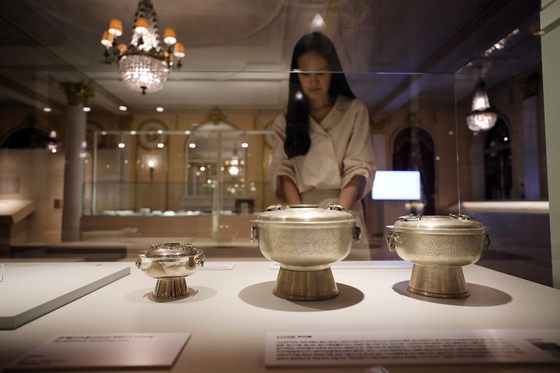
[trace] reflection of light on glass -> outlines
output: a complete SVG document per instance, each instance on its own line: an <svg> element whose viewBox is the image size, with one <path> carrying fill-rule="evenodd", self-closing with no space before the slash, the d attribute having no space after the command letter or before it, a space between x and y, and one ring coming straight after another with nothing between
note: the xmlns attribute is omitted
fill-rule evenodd
<svg viewBox="0 0 560 373"><path fill-rule="evenodd" d="M376 171L372 193L372 198L379 200L419 200L421 197L420 172L416 171Z"/></svg>
<svg viewBox="0 0 560 373"><path fill-rule="evenodd" d="M159 134L163 134L163 130L157 130L158 135Z"/></svg>
<svg viewBox="0 0 560 373"><path fill-rule="evenodd" d="M196 148L196 144L192 143L190 143L189 146L189 148L193 148L192 149Z"/></svg>
<svg viewBox="0 0 560 373"><path fill-rule="evenodd" d="M156 110L158 112L163 112L164 110L165 109L161 107L157 107Z"/></svg>
<svg viewBox="0 0 560 373"><path fill-rule="evenodd" d="M236 166L232 166L230 168L229 166L228 172L231 174L229 175L235 176L239 174L239 168Z"/></svg>
<svg viewBox="0 0 560 373"><path fill-rule="evenodd" d="M42 110L44 110L44 112L51 112L51 108L46 107Z"/></svg>
<svg viewBox="0 0 560 373"><path fill-rule="evenodd" d="M303 98L303 94L299 91L298 91L295 96L295 99L298 100L302 100Z"/></svg>
<svg viewBox="0 0 560 373"><path fill-rule="evenodd" d="M205 171L206 170L204 166L201 166L200 169L200 171Z"/></svg>
<svg viewBox="0 0 560 373"><path fill-rule="evenodd" d="M247 148L248 147L248 143L242 143L242 145L240 145L244 148Z"/></svg>
<svg viewBox="0 0 560 373"><path fill-rule="evenodd" d="M212 184L212 180L210 179L208 179L207 182L208 184Z"/></svg>
<svg viewBox="0 0 560 373"><path fill-rule="evenodd" d="M118 145L119 148L125 148L125 144L122 142L121 141Z"/></svg>
<svg viewBox="0 0 560 373"><path fill-rule="evenodd" d="M188 135L190 134L190 131L185 131L185 134Z"/></svg>
<svg viewBox="0 0 560 373"><path fill-rule="evenodd" d="M311 23L310 27L310 31L313 32L323 32L325 23L324 22L323 18L320 14L316 14Z"/></svg>
<svg viewBox="0 0 560 373"><path fill-rule="evenodd" d="M90 112L91 110L91 108L89 107L84 107L83 110L85 112Z"/></svg>
<svg viewBox="0 0 560 373"><path fill-rule="evenodd" d="M119 110L123 111L127 111L127 107L125 106L119 106Z"/></svg>
<svg viewBox="0 0 560 373"><path fill-rule="evenodd" d="M154 161L150 160L148 163L148 166L151 168L155 167L154 166Z"/></svg>
<svg viewBox="0 0 560 373"><path fill-rule="evenodd" d="M159 148L164 148L164 144L162 143L158 143L157 146Z"/></svg>
<svg viewBox="0 0 560 373"><path fill-rule="evenodd" d="M131 136L132 135L136 135L136 131L130 131Z"/></svg>
<svg viewBox="0 0 560 373"><path fill-rule="evenodd" d="M508 137L504 137L504 142L508 142L509 140L509 138Z"/></svg>
<svg viewBox="0 0 560 373"><path fill-rule="evenodd" d="M474 132L487 130L493 127L497 120L497 113L490 111L490 105L484 82L480 81L476 88L473 98L471 109L471 111L467 116L467 120L468 128Z"/></svg>

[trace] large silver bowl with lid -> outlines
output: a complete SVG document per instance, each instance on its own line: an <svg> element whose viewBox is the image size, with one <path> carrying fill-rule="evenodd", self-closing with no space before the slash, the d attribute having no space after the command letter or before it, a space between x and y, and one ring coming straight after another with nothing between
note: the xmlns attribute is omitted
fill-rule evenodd
<svg viewBox="0 0 560 373"><path fill-rule="evenodd" d="M154 298L159 299L171 299L182 298L188 296L189 290L185 278L195 273L204 265L205 257L203 251L195 248L194 246L188 243L183 244L177 243L159 243L151 246L146 252L140 253L136 263L137 268L142 270L148 276L157 279L156 285L153 294Z"/></svg>
<svg viewBox="0 0 560 373"><path fill-rule="evenodd" d="M331 204L327 209L320 208L316 205L293 205L286 207L279 205L271 206L254 221L255 225L251 227L251 239L257 239L262 253L266 258L280 264L280 270L273 293L279 297L292 300L322 300L331 298L337 295L338 291L330 266L334 263L342 260L349 254L353 240L359 241L360 235L360 229L356 225L352 215L344 211L342 207Z"/></svg>
<svg viewBox="0 0 560 373"><path fill-rule="evenodd" d="M463 274L462 266L473 264L479 260L482 254L490 248L490 239L486 232L490 229L466 215L430 216L412 215L400 217L392 226L388 226L391 230L386 236L388 248L391 252L396 252L401 258L414 264L408 291L425 296L444 298L461 298L470 296Z"/></svg>

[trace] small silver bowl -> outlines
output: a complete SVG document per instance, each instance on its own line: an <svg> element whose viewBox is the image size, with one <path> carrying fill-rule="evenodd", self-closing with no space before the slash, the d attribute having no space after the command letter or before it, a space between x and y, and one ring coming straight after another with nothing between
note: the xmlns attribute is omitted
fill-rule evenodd
<svg viewBox="0 0 560 373"><path fill-rule="evenodd" d="M205 257L203 251L195 248L194 246L188 243L184 244L176 243L159 243L151 246L149 250L140 254L135 264L137 268L142 270L148 276L157 279L156 285L153 294L154 298L159 299L176 299L188 296L189 290L185 278L193 274L197 271L204 265Z"/></svg>

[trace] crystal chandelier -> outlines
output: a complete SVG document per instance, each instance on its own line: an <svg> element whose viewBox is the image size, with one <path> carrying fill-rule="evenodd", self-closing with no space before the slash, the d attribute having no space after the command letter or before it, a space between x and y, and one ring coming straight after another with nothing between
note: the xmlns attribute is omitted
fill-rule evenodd
<svg viewBox="0 0 560 373"><path fill-rule="evenodd" d="M466 118L469 129L475 132L488 130L494 126L497 120L497 114L490 110L490 106L485 84L482 80L476 86L472 104L471 111Z"/></svg>
<svg viewBox="0 0 560 373"><path fill-rule="evenodd" d="M185 49L183 43L178 43L173 29L169 28L165 29L164 39L167 49L162 48L156 16L151 0L140 0L135 16L134 25L131 41L129 46L117 43L116 38L122 35L122 22L117 19L112 19L108 30L104 32L101 43L106 47L104 55L107 63L113 63L118 61L120 73L126 85L132 90L139 91L143 94L147 92L155 92L161 90L166 82L169 71L173 68L179 69L181 65L181 60L185 55ZM177 63L174 67L173 56L177 58Z"/></svg>

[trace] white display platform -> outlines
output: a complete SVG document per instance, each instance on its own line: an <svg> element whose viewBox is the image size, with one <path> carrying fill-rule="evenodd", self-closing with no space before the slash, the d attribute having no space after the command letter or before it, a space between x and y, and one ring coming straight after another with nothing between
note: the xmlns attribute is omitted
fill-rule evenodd
<svg viewBox="0 0 560 373"><path fill-rule="evenodd" d="M411 268L332 269L340 292L338 297L322 302L292 302L272 296L272 291L278 272L270 269L270 261L239 262L232 269L199 271L186 279L195 296L171 302L156 302L149 296L156 282L130 264L132 274L12 331L0 331L0 368L56 336L68 334L121 333L191 333L191 337L169 372L240 372L365 373L370 366L283 368L265 368L267 332L349 332L430 331L478 330L485 329L509 330L560 329L560 291L474 265L463 268L466 281L472 295L465 299L448 300L427 298L407 293L406 287L411 275ZM390 365L384 367L391 373L446 373L558 372L560 367L552 364L450 364L446 365L414 364ZM159 370L127 368L127 372L150 372ZM118 267L124 263L102 264Z"/></svg>
<svg viewBox="0 0 560 373"><path fill-rule="evenodd" d="M33 200L0 200L0 224L15 224L19 222L29 215L34 212L35 204Z"/></svg>
<svg viewBox="0 0 560 373"><path fill-rule="evenodd" d="M14 329L104 286L130 273L129 265L111 266L95 263L6 263L4 267L4 273L3 280L0 284L0 330L7 330Z"/></svg>

